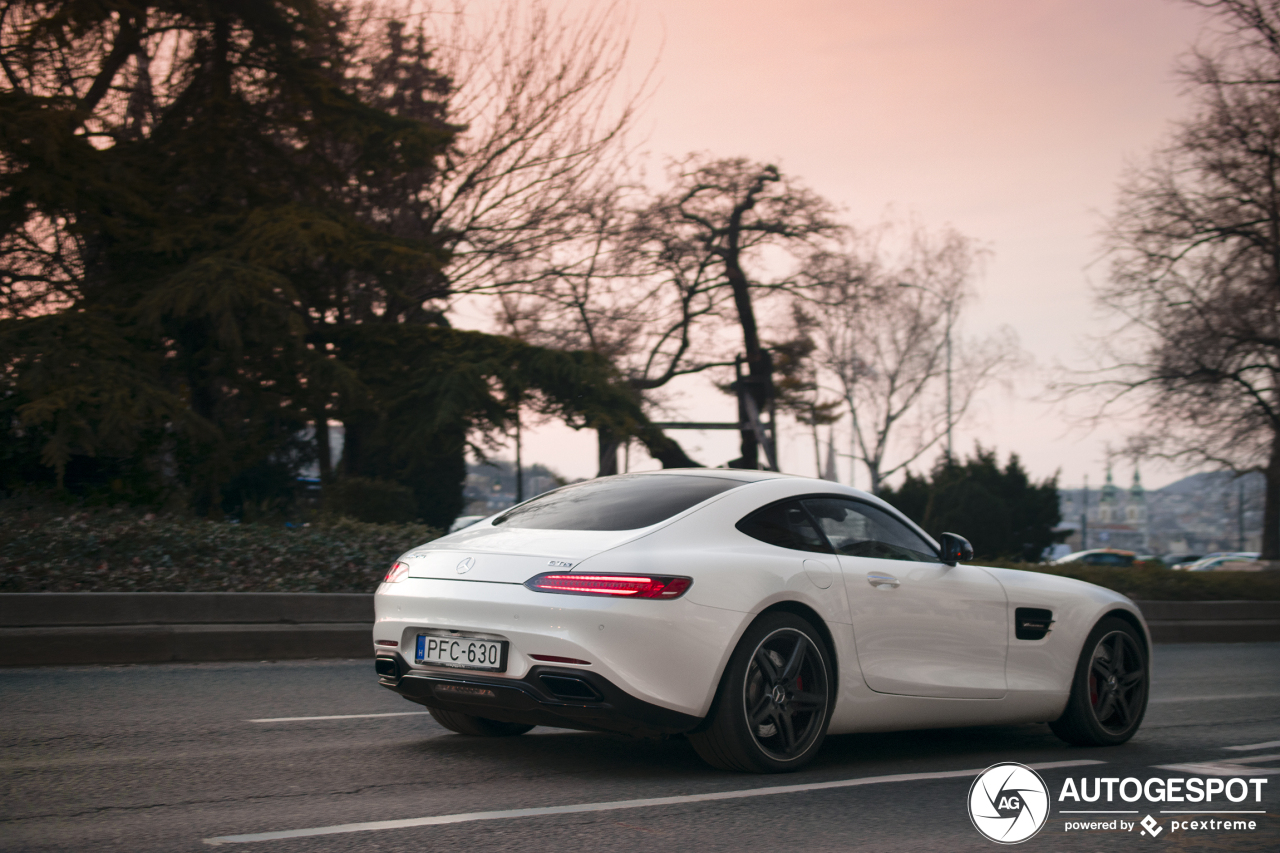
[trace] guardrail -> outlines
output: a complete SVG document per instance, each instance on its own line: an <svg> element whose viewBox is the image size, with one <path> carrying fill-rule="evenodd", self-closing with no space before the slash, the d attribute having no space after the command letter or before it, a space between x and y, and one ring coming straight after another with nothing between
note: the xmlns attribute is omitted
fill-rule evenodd
<svg viewBox="0 0 1280 853"><path fill-rule="evenodd" d="M1154 643L1280 641L1280 601L1220 601L1198 602L1163 601L1136 601L1148 624Z"/></svg>
<svg viewBox="0 0 1280 853"><path fill-rule="evenodd" d="M0 665L107 664L195 661L266 660L371 656L373 606L371 594L268 593L0 593ZM1138 600L1156 643L1280 641L1280 601L1169 602Z"/></svg>

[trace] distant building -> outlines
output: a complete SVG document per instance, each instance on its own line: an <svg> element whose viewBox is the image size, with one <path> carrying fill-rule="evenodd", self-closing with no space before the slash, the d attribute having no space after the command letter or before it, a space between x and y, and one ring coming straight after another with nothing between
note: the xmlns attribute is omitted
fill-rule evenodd
<svg viewBox="0 0 1280 853"><path fill-rule="evenodd" d="M1071 551L1107 547L1152 554L1187 553L1259 549L1261 536L1261 512L1264 482L1260 473L1236 477L1226 471L1196 474L1149 493L1142 485L1140 473L1135 467L1131 486L1127 490L1115 485L1112 467L1108 466L1101 489L1061 488L1059 492L1063 521L1058 529Z"/></svg>

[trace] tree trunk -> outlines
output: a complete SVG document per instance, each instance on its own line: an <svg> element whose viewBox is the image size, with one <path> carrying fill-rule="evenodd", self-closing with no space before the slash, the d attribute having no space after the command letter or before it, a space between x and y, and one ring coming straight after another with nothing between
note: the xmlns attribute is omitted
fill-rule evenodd
<svg viewBox="0 0 1280 853"><path fill-rule="evenodd" d="M635 437L645 446L648 453L662 464L663 468L695 468L704 466L689 457L683 450L679 443L669 437L661 430L655 427L650 426L642 428Z"/></svg>
<svg viewBox="0 0 1280 853"><path fill-rule="evenodd" d="M619 473L618 460L618 453L621 442L619 437L611 430L605 427L597 428L598 446L598 477L615 475Z"/></svg>
<svg viewBox="0 0 1280 853"><path fill-rule="evenodd" d="M330 482L332 478L332 459L330 439L330 430L327 420L322 410L315 420L315 440L320 480L322 484Z"/></svg>
<svg viewBox="0 0 1280 853"><path fill-rule="evenodd" d="M737 249L734 245L725 257L726 275L731 285L735 304L743 333L747 375L737 380L745 385L744 393L754 401L757 415L761 422L773 396L772 361L761 345L747 278L739 263ZM759 469L759 443L753 430L744 428L741 433L741 458L729 464L733 467ZM739 399L739 423L747 423L749 419L741 393Z"/></svg>
<svg viewBox="0 0 1280 853"><path fill-rule="evenodd" d="M1280 430L1276 430L1273 434L1272 448L1265 474L1265 499L1262 524L1261 560L1280 561Z"/></svg>

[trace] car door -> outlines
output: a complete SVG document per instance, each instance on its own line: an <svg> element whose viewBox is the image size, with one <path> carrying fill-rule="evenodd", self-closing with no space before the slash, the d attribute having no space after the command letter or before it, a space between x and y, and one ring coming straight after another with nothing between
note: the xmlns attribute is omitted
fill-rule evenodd
<svg viewBox="0 0 1280 853"><path fill-rule="evenodd" d="M1005 666L1008 638L1006 595L997 579L979 567L944 565L928 542L895 515L869 504L842 497L805 498L803 504L834 546L845 583L859 661L867 685L877 692L929 697L964 698L1001 698L1006 691Z"/></svg>

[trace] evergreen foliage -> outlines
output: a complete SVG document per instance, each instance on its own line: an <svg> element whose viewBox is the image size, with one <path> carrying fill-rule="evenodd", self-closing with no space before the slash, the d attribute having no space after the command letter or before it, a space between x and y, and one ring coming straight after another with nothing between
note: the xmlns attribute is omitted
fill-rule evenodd
<svg viewBox="0 0 1280 853"><path fill-rule="evenodd" d="M970 539L978 559L1008 559L1037 562L1046 548L1055 541L1053 530L1061 521L1056 475L1039 483L1032 482L1014 453L1003 468L999 466L995 451L978 446L971 458L962 462L944 456L927 478L909 472L899 489L884 488L880 495L936 538L943 532L953 532Z"/></svg>
<svg viewBox="0 0 1280 853"><path fill-rule="evenodd" d="M596 360L446 328L436 301L449 295L449 242L423 198L460 132L446 117L452 81L435 71L424 38L330 0L159 0L150 3L56 0L5 4L0 24L0 490L43 482L88 498L156 504L177 499L208 516L282 507L290 501L299 467L319 456L327 482L327 421L346 420L350 447L343 473L398 482L414 492L413 516L443 528L460 508L466 441L471 431L503 429L522 397L583 427L597 419L633 424L639 409L613 391L613 372Z"/></svg>

